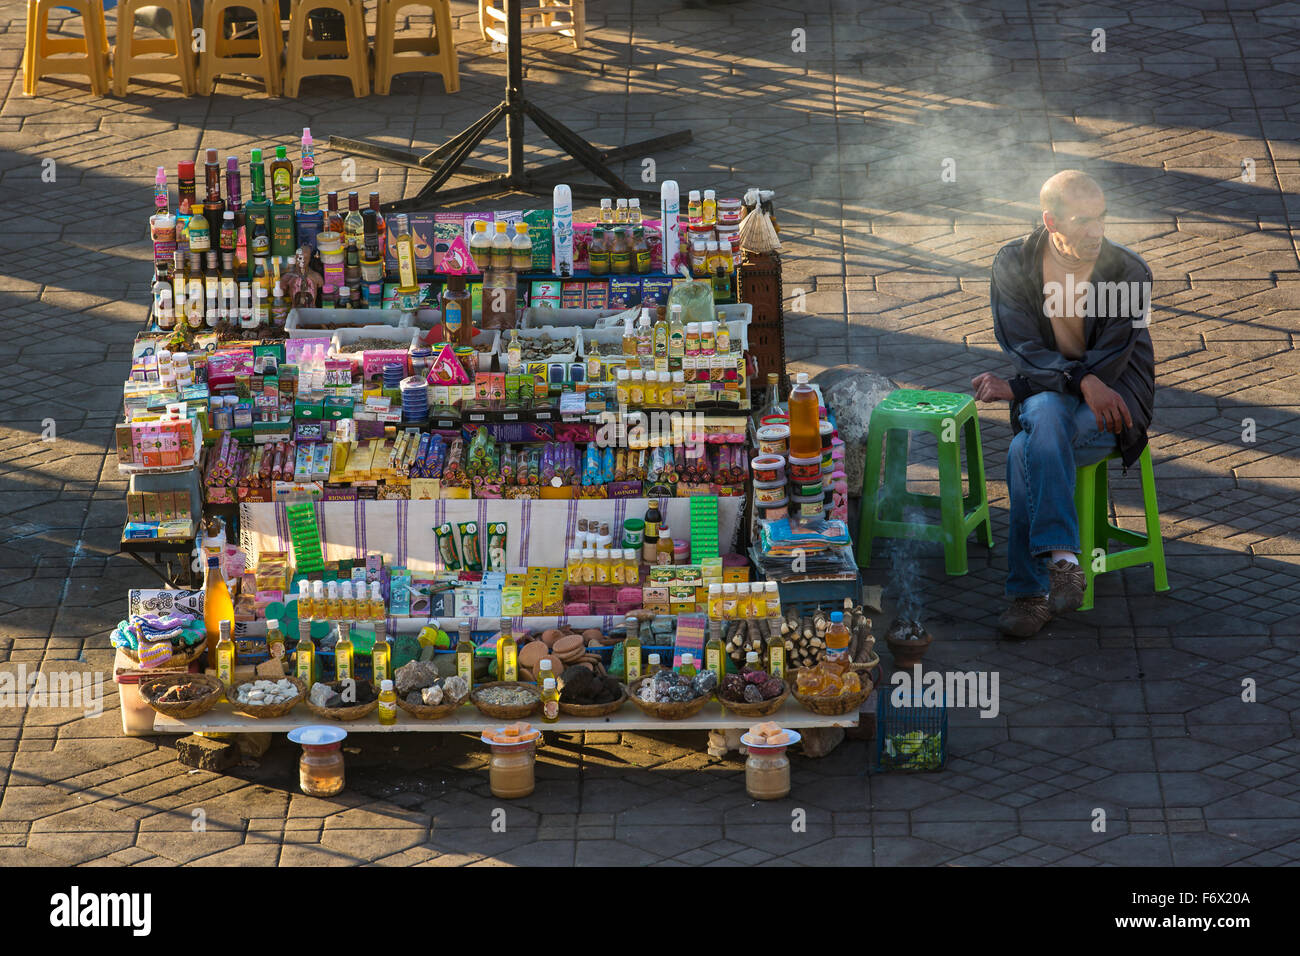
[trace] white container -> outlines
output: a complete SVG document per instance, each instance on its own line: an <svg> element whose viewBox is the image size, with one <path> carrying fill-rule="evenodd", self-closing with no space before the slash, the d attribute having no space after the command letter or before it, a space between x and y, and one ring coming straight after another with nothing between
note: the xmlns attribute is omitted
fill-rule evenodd
<svg viewBox="0 0 1300 956"><path fill-rule="evenodd" d="M545 326L538 328L518 329L520 341L524 343L547 336L553 340L566 340L573 344L567 351L550 356L544 361L555 362L573 363L585 357L585 350L577 346L577 330L573 328L559 328L552 326ZM499 338L497 345L497 354L505 358L508 354L511 330L506 330Z"/></svg>
<svg viewBox="0 0 1300 956"><path fill-rule="evenodd" d="M392 309L300 309L294 308L288 315L284 329L290 338L332 337L334 329L322 329L323 324L352 327L381 326L396 328L401 326L404 312Z"/></svg>
<svg viewBox="0 0 1300 956"><path fill-rule="evenodd" d="M126 736L148 736L154 733L154 720L156 713L144 699L140 692L141 675L131 674L115 675L118 690L123 730Z"/></svg>
<svg viewBox="0 0 1300 956"><path fill-rule="evenodd" d="M408 350L418 341L419 330L412 328L399 328L382 325L366 325L362 326L342 328L335 331L331 341L330 355L334 357L344 354L360 356L360 352L340 353L341 348L362 339L375 339L393 343L390 348Z"/></svg>

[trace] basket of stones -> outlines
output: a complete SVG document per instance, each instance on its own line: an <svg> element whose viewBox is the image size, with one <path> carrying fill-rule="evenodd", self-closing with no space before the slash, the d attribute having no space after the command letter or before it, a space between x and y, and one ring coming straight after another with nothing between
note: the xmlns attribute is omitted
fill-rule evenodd
<svg viewBox="0 0 1300 956"><path fill-rule="evenodd" d="M193 674L182 672L171 672L163 675L143 679L139 686L141 696L157 713L176 719L186 719L199 716L211 709L223 696L225 687L217 678L202 674Z"/></svg>
<svg viewBox="0 0 1300 956"><path fill-rule="evenodd" d="M589 667L575 666L565 672L560 695L560 712L567 716L587 718L608 716L619 710L628 698L627 689L618 680L603 673L599 674Z"/></svg>
<svg viewBox="0 0 1300 956"><path fill-rule="evenodd" d="M321 718L340 721L357 720L374 712L378 705L378 695L370 681L347 679L325 683L321 682L313 684L305 704L313 714Z"/></svg>
<svg viewBox="0 0 1300 956"><path fill-rule="evenodd" d="M640 679L628 688L632 700L645 714L668 720L687 719L697 714L713 694L716 687L716 674L709 669L688 678L668 669L662 669L654 674Z"/></svg>
<svg viewBox="0 0 1300 956"><path fill-rule="evenodd" d="M794 696L803 707L812 712L824 716L839 716L856 712L870 694L874 685L869 675L860 676L856 670L843 670L835 664L823 662L815 666L797 669L795 676Z"/></svg>
<svg viewBox="0 0 1300 956"><path fill-rule="evenodd" d="M483 715L494 719L509 720L519 720L531 715L539 708L541 701L540 692L536 685L527 683L498 681L483 684L473 689L470 695L470 700Z"/></svg>
<svg viewBox="0 0 1300 956"><path fill-rule="evenodd" d="M227 694L234 712L258 719L274 718L284 716L306 696L308 689L303 681L295 677L284 677L276 681L261 679L236 685L233 696Z"/></svg>
<svg viewBox="0 0 1300 956"><path fill-rule="evenodd" d="M774 677L762 670L754 670L736 674L725 674L718 690L718 699L726 709L740 716L765 717L776 713L783 706L790 695L790 685L780 678Z"/></svg>
<svg viewBox="0 0 1300 956"><path fill-rule="evenodd" d="M469 688L464 678L457 675L441 677L433 663L428 661L411 661L396 670L394 680L398 706L407 713L419 719L429 720L447 717L463 704L469 695Z"/></svg>

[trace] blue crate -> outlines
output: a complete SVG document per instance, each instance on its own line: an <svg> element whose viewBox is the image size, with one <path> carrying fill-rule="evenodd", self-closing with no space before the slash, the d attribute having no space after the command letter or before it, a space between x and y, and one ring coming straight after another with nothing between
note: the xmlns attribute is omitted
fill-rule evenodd
<svg viewBox="0 0 1300 956"><path fill-rule="evenodd" d="M921 706L918 691L915 697L917 706L898 707L893 702L894 686L884 685L877 688L877 769L884 772L897 771L922 771L931 772L943 769L947 757L948 711L945 703L935 706ZM921 738L907 738L913 734L921 734Z"/></svg>

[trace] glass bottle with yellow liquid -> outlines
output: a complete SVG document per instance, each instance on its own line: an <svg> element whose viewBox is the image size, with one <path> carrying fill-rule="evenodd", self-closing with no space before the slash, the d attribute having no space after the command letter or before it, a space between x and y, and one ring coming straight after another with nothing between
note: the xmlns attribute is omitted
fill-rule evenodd
<svg viewBox="0 0 1300 956"><path fill-rule="evenodd" d="M377 717L380 725L394 725L397 721L397 700L393 680L384 678L379 684L380 689L378 697Z"/></svg>
<svg viewBox="0 0 1300 956"><path fill-rule="evenodd" d="M693 654L689 653L683 653L678 670L681 677L688 679L694 678L697 674L697 670Z"/></svg>
<svg viewBox="0 0 1300 956"><path fill-rule="evenodd" d="M350 634L350 622L341 619L338 624L338 639L335 646L336 668L336 679L341 681L355 678L354 662L354 648Z"/></svg>
<svg viewBox="0 0 1300 956"><path fill-rule="evenodd" d="M299 638L295 653L295 676L309 687L314 683L315 671L315 647L311 637L311 621L299 618Z"/></svg>
<svg viewBox="0 0 1300 956"><path fill-rule="evenodd" d="M311 598L311 583L305 579L298 581L297 616L300 620L312 618L314 611L313 604Z"/></svg>
<svg viewBox="0 0 1300 956"><path fill-rule="evenodd" d="M322 618L328 621L337 621L341 619L339 587L337 582L331 581L326 584L325 588L326 594L325 611Z"/></svg>
<svg viewBox="0 0 1300 956"><path fill-rule="evenodd" d="M314 581L312 587L312 620L328 620L328 602L324 581Z"/></svg>
<svg viewBox="0 0 1300 956"><path fill-rule="evenodd" d="M497 680L516 682L518 678L517 659L517 645L513 636L512 625L508 619L503 619L496 649L497 659Z"/></svg>
<svg viewBox="0 0 1300 956"><path fill-rule="evenodd" d="M225 687L228 696L233 690L234 672L236 666L237 656L235 645L231 637L231 621L221 620L219 624L219 638L216 646L215 661L216 676Z"/></svg>
<svg viewBox="0 0 1300 956"><path fill-rule="evenodd" d="M710 624L710 638L705 647L704 654L704 660L705 668L714 672L717 678L720 687L726 672L726 660L725 645L722 638L723 632L723 623L718 620L712 620Z"/></svg>
<svg viewBox="0 0 1300 956"><path fill-rule="evenodd" d="M474 657L475 651L472 639L471 627L468 621L463 621L459 626L459 639L455 650L457 674L464 679L469 690L473 690L474 664Z"/></svg>
<svg viewBox="0 0 1300 956"><path fill-rule="evenodd" d="M548 677L543 681L541 698L542 704L542 719L544 723L554 723L558 721L560 715L559 704L559 692L555 677Z"/></svg>
<svg viewBox="0 0 1300 956"><path fill-rule="evenodd" d="M634 616L628 616L625 623L626 627L626 636L624 640L624 651L626 682L629 686L642 677L642 646L639 635L639 622Z"/></svg>
<svg viewBox="0 0 1300 956"><path fill-rule="evenodd" d="M536 678L536 682L539 688L542 686L546 678L554 678L553 666L550 658L544 658L539 662Z"/></svg>
<svg viewBox="0 0 1300 956"><path fill-rule="evenodd" d="M376 638L372 653L372 660L373 678L376 683L392 677L391 658L391 646L386 638L376 634Z"/></svg>
<svg viewBox="0 0 1300 956"><path fill-rule="evenodd" d="M769 633L773 636L767 647L767 671L771 676L784 679L786 670L786 650L784 640L781 636L781 627L784 619L779 615L775 615L768 618Z"/></svg>

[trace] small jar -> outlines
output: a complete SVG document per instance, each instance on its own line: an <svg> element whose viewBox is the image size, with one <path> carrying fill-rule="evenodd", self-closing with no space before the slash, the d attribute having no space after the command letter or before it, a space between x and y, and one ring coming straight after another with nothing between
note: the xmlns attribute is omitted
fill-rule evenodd
<svg viewBox="0 0 1300 956"><path fill-rule="evenodd" d="M782 799L790 793L790 762L784 747L776 748L758 748L750 747L746 764L746 788L748 795L755 799L762 800Z"/></svg>
<svg viewBox="0 0 1300 956"><path fill-rule="evenodd" d="M610 583L611 576L610 567L609 552L607 548L599 548L595 550L595 572L594 583L598 585L606 585Z"/></svg>
<svg viewBox="0 0 1300 956"><path fill-rule="evenodd" d="M645 402L645 372L639 368L630 371L630 377L627 403L629 407L642 407Z"/></svg>
<svg viewBox="0 0 1300 956"><path fill-rule="evenodd" d="M595 550L591 548L583 549L582 556L582 579L580 583L584 585L590 585L596 583L596 565L597 563Z"/></svg>
<svg viewBox="0 0 1300 956"><path fill-rule="evenodd" d="M738 613L739 609L736 583L727 582L722 585L721 618L725 620L735 620L739 617Z"/></svg>
<svg viewBox="0 0 1300 956"><path fill-rule="evenodd" d="M686 540L680 539L674 539L674 565L685 565L689 563L689 544Z"/></svg>
<svg viewBox="0 0 1300 956"><path fill-rule="evenodd" d="M616 400L618 405L625 407L630 406L630 396L631 374L629 370L624 368L617 371L616 388Z"/></svg>
<svg viewBox="0 0 1300 956"><path fill-rule="evenodd" d="M535 761L534 742L520 745L493 746L489 772L491 793L498 798L515 799L530 795L535 790Z"/></svg>
<svg viewBox="0 0 1300 956"><path fill-rule="evenodd" d="M567 553L566 567L567 579L570 584L580 584L582 572L582 550L578 548L570 548Z"/></svg>
<svg viewBox="0 0 1300 956"><path fill-rule="evenodd" d="M622 551L624 583L634 587L640 583L640 567L638 550L634 548L626 548Z"/></svg>
<svg viewBox="0 0 1300 956"><path fill-rule="evenodd" d="M340 743L320 745L303 745L303 753L299 761L300 781L300 788L305 795L327 797L336 795L343 790L345 782L344 761Z"/></svg>

